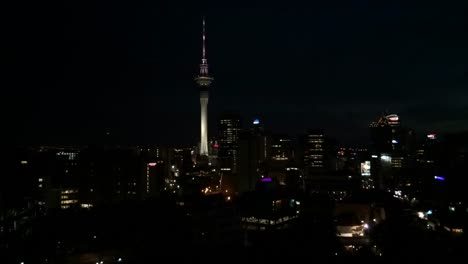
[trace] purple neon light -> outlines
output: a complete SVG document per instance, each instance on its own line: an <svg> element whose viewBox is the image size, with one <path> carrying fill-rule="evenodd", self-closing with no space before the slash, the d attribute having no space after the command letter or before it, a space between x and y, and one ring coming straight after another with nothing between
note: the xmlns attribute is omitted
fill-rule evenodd
<svg viewBox="0 0 468 264"><path fill-rule="evenodd" d="M262 178L261 181L264 182L270 182L273 180L270 178Z"/></svg>
<svg viewBox="0 0 468 264"><path fill-rule="evenodd" d="M437 180L443 181L446 179L443 177L439 176L435 176L433 177Z"/></svg>

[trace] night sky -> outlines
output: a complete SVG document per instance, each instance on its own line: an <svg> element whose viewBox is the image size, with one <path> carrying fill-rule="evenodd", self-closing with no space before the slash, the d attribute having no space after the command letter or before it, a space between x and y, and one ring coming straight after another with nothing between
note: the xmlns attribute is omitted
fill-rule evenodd
<svg viewBox="0 0 468 264"><path fill-rule="evenodd" d="M2 105L8 141L22 143L96 143L107 130L121 143L196 144L199 136L199 94L194 82L201 56L201 19L205 14L207 23L207 54L211 72L215 79L209 105L210 136L215 132L217 116L225 110L241 112L245 125L258 116L266 127L274 132L296 135L305 133L308 128L324 128L327 133L345 144L360 144L368 141L368 124L385 110L401 115L402 124L422 132L468 130L468 31L467 6L408 6L393 4L375 6L369 1L352 1L344 5L323 4L295 9L280 8L229 9L209 8L162 8L154 1L110 1L77 1L50 2L42 1L4 9L7 20L2 46L2 60L6 65L6 82L3 86Z"/></svg>

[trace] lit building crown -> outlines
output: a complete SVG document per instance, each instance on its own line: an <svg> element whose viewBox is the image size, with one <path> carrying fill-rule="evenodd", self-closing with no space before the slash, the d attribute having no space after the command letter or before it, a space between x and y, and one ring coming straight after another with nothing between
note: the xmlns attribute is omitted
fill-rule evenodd
<svg viewBox="0 0 468 264"><path fill-rule="evenodd" d="M206 47L205 43L206 37L205 24L205 20L203 17L203 24L202 45L202 57L200 67L199 74L195 79L198 85L201 86L210 86L210 85L213 80L213 79L209 74L209 70L208 63L206 57Z"/></svg>

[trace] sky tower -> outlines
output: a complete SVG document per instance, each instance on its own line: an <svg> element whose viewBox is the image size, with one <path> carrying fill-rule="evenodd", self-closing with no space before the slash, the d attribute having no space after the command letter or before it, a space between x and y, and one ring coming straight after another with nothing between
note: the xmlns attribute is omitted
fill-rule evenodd
<svg viewBox="0 0 468 264"><path fill-rule="evenodd" d="M195 79L195 80L199 87L200 91L201 120L200 149L200 155L204 156L208 156L208 109L209 91L213 78L209 75L207 59L206 58L205 41L206 37L205 32L205 20L203 17L202 42L202 57L199 71L199 75Z"/></svg>

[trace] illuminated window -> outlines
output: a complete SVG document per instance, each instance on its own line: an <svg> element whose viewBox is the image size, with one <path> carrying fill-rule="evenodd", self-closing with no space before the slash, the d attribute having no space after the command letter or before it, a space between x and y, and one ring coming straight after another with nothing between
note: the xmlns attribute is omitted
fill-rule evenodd
<svg viewBox="0 0 468 264"><path fill-rule="evenodd" d="M75 204L79 201L77 200L63 200L62 199L61 204Z"/></svg>
<svg viewBox="0 0 468 264"><path fill-rule="evenodd" d="M78 193L78 190L70 189L66 190L61 191L61 194L67 194Z"/></svg>

